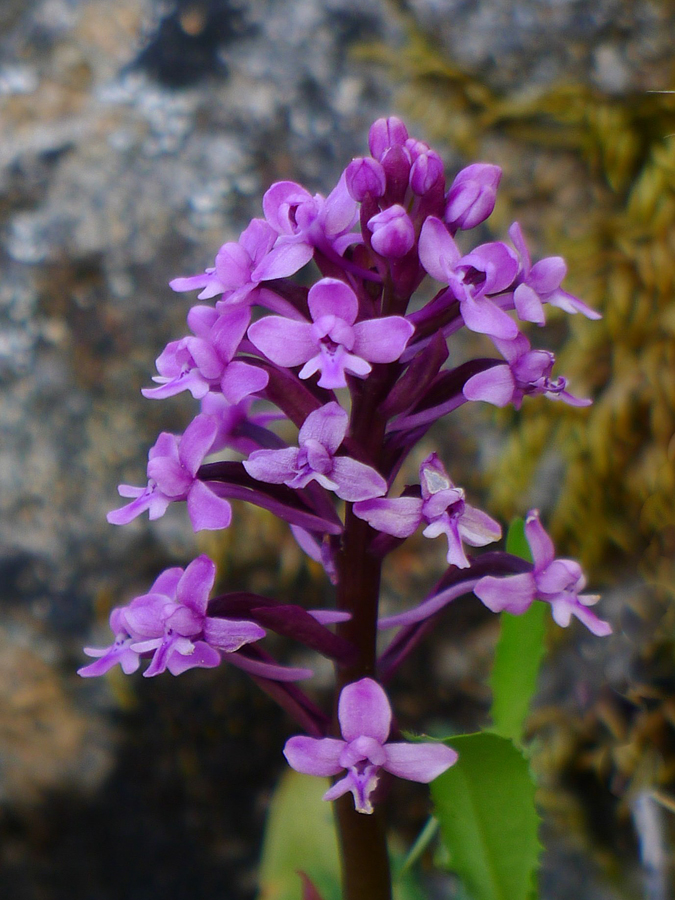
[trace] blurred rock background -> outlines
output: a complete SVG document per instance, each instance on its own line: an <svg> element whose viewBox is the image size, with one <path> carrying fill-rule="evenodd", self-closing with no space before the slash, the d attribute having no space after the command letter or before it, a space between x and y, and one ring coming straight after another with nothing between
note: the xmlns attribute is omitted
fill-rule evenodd
<svg viewBox="0 0 675 900"><path fill-rule="evenodd" d="M255 892L255 865L267 798L275 782L288 723L237 671L193 672L181 679L123 679L83 683L75 675L83 645L106 641L108 610L144 590L162 567L190 560L198 547L179 509L150 527L145 518L119 530L107 525L104 514L117 502L116 484L143 481L147 451L160 429L181 430L191 413L185 398L159 404L140 398L164 343L182 334L189 301L166 286L170 278L203 270L223 241L236 239L274 179L292 179L325 193L350 158L365 151L367 128L376 116L399 112L419 137L443 141L446 158L456 166L476 153L505 166L505 202L496 224L517 213L540 254L558 253L563 235L573 244L593 207L615 215L600 162L589 177L585 147L556 145L565 109L582 135L589 130L591 99L618 110L640 109L647 91L672 87L673 4L667 2L512 0L387 2L383 0L2 0L0 7L0 871L0 892L20 900L251 898ZM541 895L552 899L640 896L639 833L623 788L635 770L626 755L672 759L672 632L659 597L623 567L623 591L609 596L608 607L623 634L600 647L578 634L556 646L542 689L539 735L551 796L560 795L560 773L577 785L579 765L599 828L588 827L588 808L577 805L578 840L552 829ZM458 604L440 628L433 649L402 672L399 701L404 724L430 728L435 715L464 729L480 725L495 622L473 604ZM214 545L227 586L321 597L322 587L275 523L239 512L236 528ZM478 414L459 423L446 441L466 447L467 479L480 492L492 459L461 427L474 423L505 440L512 423ZM387 602L418 589L440 563L437 548L418 544L400 558ZM564 457L549 458L529 496L555 511L555 489L565 478ZM556 122L545 118L534 140L513 127L532 124L538 101L559 90ZM642 690L629 717L619 689L638 660ZM427 810L415 793L399 826L408 838ZM607 386L611 365L578 374L597 393ZM573 287L607 311L611 303L590 279ZM623 784L606 759L627 745ZM605 581L619 553L593 557ZM439 698L420 702L418 686L434 678ZM649 149L670 131L667 104ZM645 723L644 693L661 717ZM657 784L666 791L674 775L667 765ZM581 765L582 750L606 765ZM632 631L619 616L633 604ZM673 304L667 282L661 306Z"/></svg>

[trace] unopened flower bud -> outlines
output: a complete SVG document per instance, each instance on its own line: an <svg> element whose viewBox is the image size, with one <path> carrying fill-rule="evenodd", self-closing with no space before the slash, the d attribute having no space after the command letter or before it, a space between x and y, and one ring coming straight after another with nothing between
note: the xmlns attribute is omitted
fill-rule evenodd
<svg viewBox="0 0 675 900"><path fill-rule="evenodd" d="M416 160L420 155L429 151L430 149L429 145L425 142L412 138L408 138L404 145L408 151L412 161Z"/></svg>
<svg viewBox="0 0 675 900"><path fill-rule="evenodd" d="M368 195L378 198L384 195L386 188L386 174L380 162L372 158L356 158L351 161L345 172L347 189L351 197L358 202L362 202Z"/></svg>
<svg viewBox="0 0 675 900"><path fill-rule="evenodd" d="M395 205L374 216L368 222L368 227L372 234L371 245L377 253L386 258L400 258L406 255L413 246L415 241L415 233L413 223L402 206Z"/></svg>
<svg viewBox="0 0 675 900"><path fill-rule="evenodd" d="M385 196L389 204L403 203L409 181L411 166L411 160L408 150L402 146L396 146L387 150L381 160L382 165L386 175L387 186Z"/></svg>
<svg viewBox="0 0 675 900"><path fill-rule="evenodd" d="M369 146L372 156L377 160L381 161L384 154L390 148L403 145L408 138L408 132L403 122L396 117L378 119L371 127L369 134Z"/></svg>
<svg viewBox="0 0 675 900"><path fill-rule="evenodd" d="M432 151L427 151L419 154L414 160L411 168L410 177L410 185L412 192L421 197L442 180L444 176L444 169L442 161L438 155Z"/></svg>
<svg viewBox="0 0 675 900"><path fill-rule="evenodd" d="M497 190L501 176L501 168L491 164L477 163L469 166L459 172L448 192L446 200L445 220L450 226L467 230L475 227L487 219L494 209Z"/></svg>

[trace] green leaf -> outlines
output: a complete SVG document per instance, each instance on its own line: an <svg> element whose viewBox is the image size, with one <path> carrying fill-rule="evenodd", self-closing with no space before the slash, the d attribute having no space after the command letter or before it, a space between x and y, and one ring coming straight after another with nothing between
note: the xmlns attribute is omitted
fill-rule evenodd
<svg viewBox="0 0 675 900"><path fill-rule="evenodd" d="M506 540L506 551L527 561L533 562L530 548L525 535L524 520L519 517L513 519L509 527Z"/></svg>
<svg viewBox="0 0 675 900"><path fill-rule="evenodd" d="M324 900L340 900L339 876L339 858L333 818L332 804L321 799L330 784L328 780L301 774L289 769L284 774L271 800L265 831L259 873L260 892L257 900L299 900L302 896L302 883L298 871L306 872Z"/></svg>
<svg viewBox="0 0 675 900"><path fill-rule="evenodd" d="M500 636L496 647L494 663L490 682L493 698L491 713L495 731L519 744L522 739L523 727L536 686L539 669L545 651L546 607L544 603L534 602L524 614L516 616L506 612L501 612L500 625ZM515 519L509 529L506 545L509 552L531 561L531 555L525 537L523 519Z"/></svg>
<svg viewBox="0 0 675 900"><path fill-rule="evenodd" d="M537 835L539 821L534 802L535 787L524 755L510 740L492 733L480 733L450 738L449 742L459 753L459 762L432 783L431 788L442 837L450 853L451 868L459 875L473 900L529 900L534 889L534 878L540 847Z"/></svg>

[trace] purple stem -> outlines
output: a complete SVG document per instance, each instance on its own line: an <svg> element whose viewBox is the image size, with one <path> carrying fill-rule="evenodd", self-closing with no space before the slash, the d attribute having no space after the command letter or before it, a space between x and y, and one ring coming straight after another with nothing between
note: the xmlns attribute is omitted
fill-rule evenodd
<svg viewBox="0 0 675 900"><path fill-rule="evenodd" d="M377 624L381 569L381 560L369 552L369 546L376 534L367 523L354 515L351 504L347 504L341 550L338 556L337 608L351 614L350 620L338 626L338 635L352 643L356 648L355 660L348 665L337 667L337 695L345 685L367 676L375 677ZM391 881L383 809L376 806L372 816L356 812L351 795L346 794L334 803L341 852L343 900L391 900ZM361 459L379 468L386 422L379 411L390 382L388 367L376 368L354 396L351 421L351 436ZM336 715L333 722L333 735L341 735Z"/></svg>

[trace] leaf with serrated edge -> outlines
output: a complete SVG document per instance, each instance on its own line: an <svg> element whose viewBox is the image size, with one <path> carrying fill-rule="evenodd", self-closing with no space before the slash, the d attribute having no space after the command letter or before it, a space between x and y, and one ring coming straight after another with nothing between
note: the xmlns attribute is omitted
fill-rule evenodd
<svg viewBox="0 0 675 900"><path fill-rule="evenodd" d="M535 788L526 759L510 740L491 733L479 733L450 738L449 742L459 753L459 762L432 783L431 788L443 840L451 855L451 865L475 900L529 900L533 887L534 876L541 847L537 836L539 821L534 802Z"/></svg>

